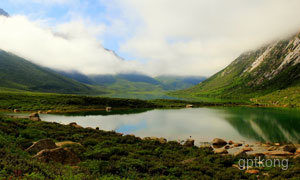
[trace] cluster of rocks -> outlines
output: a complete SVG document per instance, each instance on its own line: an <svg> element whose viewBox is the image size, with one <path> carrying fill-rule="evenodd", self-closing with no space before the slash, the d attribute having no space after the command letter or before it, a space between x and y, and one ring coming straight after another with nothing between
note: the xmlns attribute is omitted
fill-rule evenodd
<svg viewBox="0 0 300 180"><path fill-rule="evenodd" d="M64 145L73 144L80 144L73 142L69 141L57 143L55 143L50 139L43 139L34 143L28 148L25 151L31 154L36 154L32 157L42 162L46 162L47 163L52 161L57 162L63 164L71 165L75 165L79 163L81 161L80 160L77 156L77 155L72 152L67 148L63 148Z"/></svg>

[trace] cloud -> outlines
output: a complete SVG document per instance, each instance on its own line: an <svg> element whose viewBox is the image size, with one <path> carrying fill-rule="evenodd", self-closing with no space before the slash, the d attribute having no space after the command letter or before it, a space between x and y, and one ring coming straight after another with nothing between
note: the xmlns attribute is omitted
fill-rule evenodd
<svg viewBox="0 0 300 180"><path fill-rule="evenodd" d="M52 29L48 28L42 28L39 23L30 21L25 16L15 16L8 18L0 16L0 27L1 31L0 36L0 49L14 53L33 62L44 66L61 70L65 70L69 71L74 70L87 74L96 74L115 73L125 71L129 71L137 69L138 63L131 61L124 61L113 54L113 52L105 50L96 37L101 35L105 29L105 25L98 25L88 24L81 20L73 21L58 25Z"/></svg>
<svg viewBox="0 0 300 180"><path fill-rule="evenodd" d="M240 54L247 50L254 49L279 37L284 37L300 30L300 12L298 8L300 5L300 1L296 0L284 1L286 0L253 0L249 1L231 0L222 1L216 0L162 0L158 1L148 0L125 0L126 4L123 9L131 8L131 13L135 13L143 21L136 28L136 33L129 38L125 43L121 44L121 50L124 52L134 54L137 59L147 59L147 72L153 74L177 74L210 75L222 69L232 61Z"/></svg>
<svg viewBox="0 0 300 180"><path fill-rule="evenodd" d="M62 20L58 21L59 17L47 17L31 20L23 16L13 16L9 18L0 17L0 48L17 54L41 65L62 70L75 70L88 74L99 74L138 71L154 76L163 74L186 75L202 75L209 76L225 67L238 56L245 51L257 48L276 39L290 35L300 30L300 21L299 0L250 0L246 1L234 0L221 1L217 0L162 0L158 1L150 0L99 0L92 3L79 0L30 0L30 2L47 6L57 4L67 6L65 16ZM123 60L103 48L103 44L108 44L115 48L121 56L130 57L130 60ZM54 19L56 23L49 23L48 18ZM25 1L17 0L13 3L20 3ZM99 6L101 12L96 11ZM52 13L56 12L54 8Z"/></svg>

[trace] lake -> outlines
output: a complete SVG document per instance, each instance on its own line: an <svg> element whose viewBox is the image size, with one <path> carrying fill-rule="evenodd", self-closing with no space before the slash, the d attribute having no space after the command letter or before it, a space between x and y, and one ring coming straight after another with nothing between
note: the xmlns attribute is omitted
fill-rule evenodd
<svg viewBox="0 0 300 180"><path fill-rule="evenodd" d="M191 137L196 140L196 144L203 142L211 142L212 139L217 137L227 140L253 142L285 142L300 143L300 110L282 109L260 108L238 107L217 107L209 108L206 107L202 108L176 109L133 110L105 112L103 111L95 111L75 113L59 114L41 114L42 121L55 122L66 124L74 122L84 127L98 127L103 130L112 130L126 134L133 134L140 137L154 136L159 137L163 137L169 140L184 140Z"/></svg>

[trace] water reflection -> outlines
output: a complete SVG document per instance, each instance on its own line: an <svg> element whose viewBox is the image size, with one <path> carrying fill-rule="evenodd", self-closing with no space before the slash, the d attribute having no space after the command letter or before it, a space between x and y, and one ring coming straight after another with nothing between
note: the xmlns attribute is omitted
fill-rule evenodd
<svg viewBox="0 0 300 180"><path fill-rule="evenodd" d="M213 138L218 137L228 140L264 141L279 142L295 142L299 143L300 137L300 111L272 109L256 108L225 107L227 108L206 108L184 109L150 110L142 110L137 113L131 110L130 114L117 112L113 115L106 113L100 115L89 112L88 114L78 114L81 116L73 116L77 114L59 115L41 115L42 120L62 123L67 124L71 122L76 122L80 125L86 127L99 127L104 130L113 130L127 134L134 134L142 137L151 136L164 137L170 140L186 139L191 136L198 141L206 142L211 141Z"/></svg>
<svg viewBox="0 0 300 180"><path fill-rule="evenodd" d="M244 137L261 141L280 142L290 142L299 143L300 137L300 115L299 111L293 110L272 109L262 108L227 108L225 111L225 119L238 131L240 135Z"/></svg>

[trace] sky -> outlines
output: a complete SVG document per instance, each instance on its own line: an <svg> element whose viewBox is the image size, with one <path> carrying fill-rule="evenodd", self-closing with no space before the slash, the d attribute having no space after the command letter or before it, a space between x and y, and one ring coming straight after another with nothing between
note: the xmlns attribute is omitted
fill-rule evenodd
<svg viewBox="0 0 300 180"><path fill-rule="evenodd" d="M273 41L287 37L300 31L300 0L294 0L210 0L161 0L157 1L151 0L1 0L0 7L10 14L10 18L0 17L0 49L11 52L40 65L66 71L76 71L86 74L111 74L129 72L135 72L144 73L152 76L163 75L187 75L210 76L224 68L243 52L255 49Z"/></svg>

